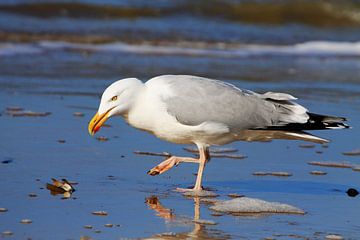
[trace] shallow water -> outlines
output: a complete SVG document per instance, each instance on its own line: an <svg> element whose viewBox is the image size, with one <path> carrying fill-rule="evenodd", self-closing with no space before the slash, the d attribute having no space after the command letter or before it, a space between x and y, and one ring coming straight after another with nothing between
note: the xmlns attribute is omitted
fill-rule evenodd
<svg viewBox="0 0 360 240"><path fill-rule="evenodd" d="M224 17L220 21L209 15L165 14L150 18L144 16L133 19L66 16L55 15L45 20L32 12L4 11L0 6L0 18L9 22L0 21L0 163L0 187L2 191L0 207L8 208L8 212L0 212L0 232L10 230L15 234L8 239L79 239L82 235L96 239L147 238L168 239L184 238L231 239L259 239L267 237L278 239L304 238L322 239L329 234L340 234L346 239L357 239L360 231L360 221L357 210L360 206L359 197L347 197L347 188L359 189L360 173L350 169L332 168L308 165L312 161L333 161L360 164L359 156L345 156L340 153L359 148L360 74L359 33L356 21L340 27L335 24L325 27L316 20L308 22L280 22L267 24ZM229 199L228 194L235 193L265 200L290 204L305 210L306 215L213 216L209 206L198 199L186 198L173 190L177 187L193 186L197 165L183 164L160 176L151 177L145 173L161 161L161 157L137 155L133 151L168 152L177 155L191 155L179 145L164 142L147 133L130 128L119 117L109 120L110 127L101 129L98 135L108 137L109 141L101 142L87 135L87 123L97 109L100 95L106 86L115 80L126 77L137 77L145 80L157 75L170 74L193 74L225 80L240 87L260 92L273 91L287 92L299 98L298 102L315 112L347 117L353 129L311 132L332 141L327 149L317 144L314 148L298 147L303 142L278 140L268 143L255 143L239 142L228 145L248 157L244 159L213 158L206 168L204 184L220 195L217 199ZM61 195L53 196L46 188L52 177L59 179L64 178L78 183L70 199L62 199ZM12 117L6 113L6 107L18 106L31 111L53 113L45 117ZM291 172L291 177L253 176L254 172ZM217 225L202 225L192 222L193 218L215 221ZM156 4L164 9L176 7L160 1ZM313 170L328 172L325 176L310 175ZM93 211L106 211L109 216L94 216ZM21 219L32 219L32 224L20 224ZM136 6L144 7L145 2L134 0ZM73 112L83 112L85 117L75 117ZM115 224L112 228L104 227L108 223ZM92 225L93 229L85 229L84 225ZM29 197L29 193L35 193L38 197ZM124 6L132 5L127 1L123 1ZM181 20L184 24L172 25ZM98 1L80 1L89 3Z"/></svg>

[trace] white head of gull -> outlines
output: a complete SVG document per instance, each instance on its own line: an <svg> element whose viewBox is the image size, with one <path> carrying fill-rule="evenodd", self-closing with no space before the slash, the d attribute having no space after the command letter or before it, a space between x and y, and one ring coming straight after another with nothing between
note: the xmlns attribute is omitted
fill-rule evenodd
<svg viewBox="0 0 360 240"><path fill-rule="evenodd" d="M144 83L135 78L129 78L117 81L110 85L103 93L98 111L89 123L88 130L91 135L95 134L105 122L109 118L116 115L122 116L131 126L151 133L161 139L180 144L195 144L199 151L199 158L172 156L150 170L147 174L154 175L162 174L174 166L182 162L199 163L199 168L195 185L193 190L199 192L202 188L202 178L205 165L210 158L209 145L221 145L240 140L247 141L268 141L272 139L288 139L301 140L319 143L324 143L329 141L304 132L304 130L347 128L348 126L344 124L345 118L328 116L311 113L304 107L294 102L295 98L289 94L268 92L264 94L260 94L247 90L243 90L225 82L200 77L184 75L163 75L151 79Z"/></svg>

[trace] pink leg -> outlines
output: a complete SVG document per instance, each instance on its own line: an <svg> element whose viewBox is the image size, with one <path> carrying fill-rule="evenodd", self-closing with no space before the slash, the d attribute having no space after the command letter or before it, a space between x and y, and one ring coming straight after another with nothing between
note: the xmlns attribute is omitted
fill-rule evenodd
<svg viewBox="0 0 360 240"><path fill-rule="evenodd" d="M153 176L160 174L161 174L167 171L173 167L178 165L178 164L182 162L186 162L199 163L199 160L194 158L172 156L153 168L146 173Z"/></svg>
<svg viewBox="0 0 360 240"><path fill-rule="evenodd" d="M209 159L209 152L207 147L199 147L199 156L200 154L199 161L199 167L196 181L195 185L193 189L194 191L198 191L202 190L202 179L203 173L206 163Z"/></svg>

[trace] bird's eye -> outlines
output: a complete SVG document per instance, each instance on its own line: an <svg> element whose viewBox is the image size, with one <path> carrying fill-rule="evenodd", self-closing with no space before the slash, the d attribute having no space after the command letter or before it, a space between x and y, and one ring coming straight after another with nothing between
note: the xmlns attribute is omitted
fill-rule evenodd
<svg viewBox="0 0 360 240"><path fill-rule="evenodd" d="M113 96L111 99L111 101L116 101L117 100L117 96Z"/></svg>

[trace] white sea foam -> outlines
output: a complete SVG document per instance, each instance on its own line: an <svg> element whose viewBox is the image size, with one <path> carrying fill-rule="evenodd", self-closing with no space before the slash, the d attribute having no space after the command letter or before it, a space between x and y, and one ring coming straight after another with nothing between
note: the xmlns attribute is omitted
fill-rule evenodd
<svg viewBox="0 0 360 240"><path fill-rule="evenodd" d="M4 44L0 44L0 56L9 56L21 54L37 54L42 52L43 50L37 46L35 46L31 44L22 44L6 43L2 43Z"/></svg>
<svg viewBox="0 0 360 240"><path fill-rule="evenodd" d="M191 46L191 43L187 43L186 47L180 44L175 43L172 45L168 43L161 45L162 44L153 45L149 43L134 45L121 42L117 42L102 44L89 44L73 43L57 41L42 41L35 44L0 44L0 56L8 55L40 53L45 50L64 50L68 49L75 50L83 50L99 52L123 52L139 54L184 55L218 57L240 57L263 56L292 56L315 57L335 57L339 56L356 57L360 57L360 42L341 42L315 41L302 43L291 45L265 45L243 44L234 45L218 44L197 43Z"/></svg>

